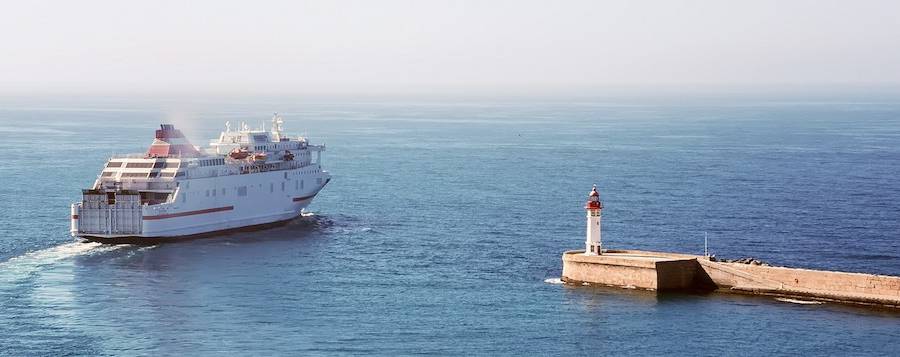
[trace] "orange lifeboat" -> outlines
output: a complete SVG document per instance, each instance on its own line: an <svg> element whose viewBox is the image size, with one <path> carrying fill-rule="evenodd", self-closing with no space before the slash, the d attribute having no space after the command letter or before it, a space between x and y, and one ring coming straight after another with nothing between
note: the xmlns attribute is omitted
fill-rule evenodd
<svg viewBox="0 0 900 357"><path fill-rule="evenodd" d="M237 160L241 160L245 159L249 156L250 152L245 149L240 148L236 148L228 155L232 158Z"/></svg>
<svg viewBox="0 0 900 357"><path fill-rule="evenodd" d="M251 161L255 163L264 163L267 159L267 154L258 152L253 154L251 157Z"/></svg>

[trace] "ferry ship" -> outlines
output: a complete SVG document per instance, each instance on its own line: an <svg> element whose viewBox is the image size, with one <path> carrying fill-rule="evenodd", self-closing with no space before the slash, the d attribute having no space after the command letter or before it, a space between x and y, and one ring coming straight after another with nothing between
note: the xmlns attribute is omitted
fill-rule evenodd
<svg viewBox="0 0 900 357"><path fill-rule="evenodd" d="M148 244L207 235L222 231L261 228L287 222L298 217L332 177L322 166L323 145L311 145L305 137L289 137L282 133L283 119L276 114L268 131L264 127L252 130L244 123L235 131L226 122L226 129L205 148L194 147L179 129L170 124L162 124L146 153L111 157L91 188L82 191L82 200L71 205L71 232L73 236L96 242Z"/></svg>

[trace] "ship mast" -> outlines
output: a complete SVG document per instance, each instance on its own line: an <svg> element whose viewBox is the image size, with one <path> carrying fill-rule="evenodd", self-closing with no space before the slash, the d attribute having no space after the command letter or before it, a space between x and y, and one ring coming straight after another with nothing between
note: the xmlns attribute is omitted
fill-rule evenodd
<svg viewBox="0 0 900 357"><path fill-rule="evenodd" d="M274 112L272 119L272 127L273 141L277 142L281 140L283 120L280 114Z"/></svg>

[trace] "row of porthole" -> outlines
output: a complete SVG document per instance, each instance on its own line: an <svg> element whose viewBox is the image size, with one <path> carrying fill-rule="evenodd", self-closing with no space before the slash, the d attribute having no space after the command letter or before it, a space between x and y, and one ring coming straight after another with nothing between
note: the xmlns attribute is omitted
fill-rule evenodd
<svg viewBox="0 0 900 357"><path fill-rule="evenodd" d="M217 197L217 191L221 191L221 196L226 196L226 191L225 187L220 189L209 189L205 190L205 197ZM234 188L238 196L247 196L247 186L240 186ZM305 189L305 180L299 180L295 182L295 190L301 190ZM270 193L274 193L274 183L270 183ZM187 193L182 194L182 203L186 202ZM283 181L281 184L281 191L284 192L286 188L285 184ZM258 187L262 189L262 184L259 184ZM320 184L321 184L321 179L318 179Z"/></svg>

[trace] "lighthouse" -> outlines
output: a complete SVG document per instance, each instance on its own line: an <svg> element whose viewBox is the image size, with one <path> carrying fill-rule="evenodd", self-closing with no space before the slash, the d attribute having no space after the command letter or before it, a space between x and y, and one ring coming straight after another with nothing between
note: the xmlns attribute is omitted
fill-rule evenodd
<svg viewBox="0 0 900 357"><path fill-rule="evenodd" d="M587 216L586 243L585 255L601 255L601 213L603 206L600 200L600 196L595 184L589 195L588 200L585 205L586 212Z"/></svg>

